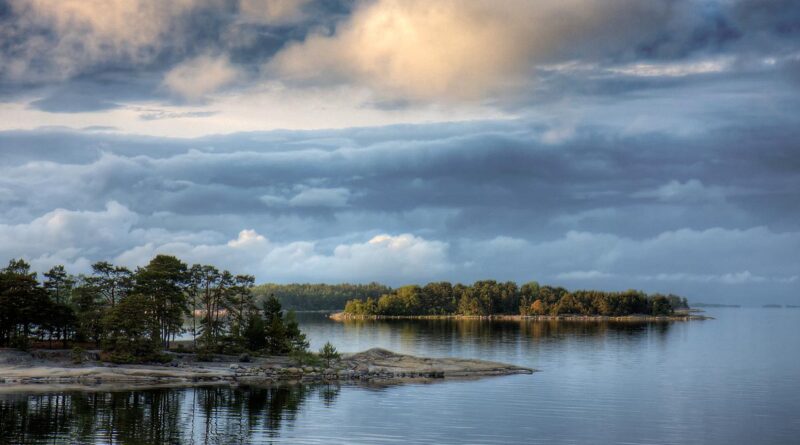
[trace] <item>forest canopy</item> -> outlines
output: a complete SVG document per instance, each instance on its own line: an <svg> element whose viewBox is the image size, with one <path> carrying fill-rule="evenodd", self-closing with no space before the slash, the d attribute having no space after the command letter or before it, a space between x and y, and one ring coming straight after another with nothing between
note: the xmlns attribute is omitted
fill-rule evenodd
<svg viewBox="0 0 800 445"><path fill-rule="evenodd" d="M676 309L688 308L688 300L674 295L648 294L641 291L608 292L593 290L569 291L561 287L541 286L535 280L519 286L513 282L499 282L492 280L482 280L469 285L435 282L422 286L413 285L401 287L378 298L355 299L347 302L344 312L351 315L382 316L463 315L469 316L504 315L548 315L623 316L637 314L660 316L673 314Z"/></svg>
<svg viewBox="0 0 800 445"><path fill-rule="evenodd" d="M24 260L11 260L7 267L0 269L0 345L26 349L35 341L50 345L91 344L102 348L112 361L123 362L158 360L162 350L170 348L170 344L180 335L190 334L192 349L204 354L252 352L279 355L307 351L308 344L292 312L286 313L274 296L259 300L253 294L254 276L236 275L209 265L194 264L190 266L173 256L157 255L145 266L132 270L106 262L92 264L92 274L73 276L59 265L44 273L42 281Z"/></svg>
<svg viewBox="0 0 800 445"><path fill-rule="evenodd" d="M268 283L255 286L252 292L260 299L264 299L270 296L275 296L286 309L302 311L325 310L341 310L349 300L356 299L377 298L393 291L390 287L374 282L367 284L324 284L320 283L314 284L301 284L297 283L283 284Z"/></svg>

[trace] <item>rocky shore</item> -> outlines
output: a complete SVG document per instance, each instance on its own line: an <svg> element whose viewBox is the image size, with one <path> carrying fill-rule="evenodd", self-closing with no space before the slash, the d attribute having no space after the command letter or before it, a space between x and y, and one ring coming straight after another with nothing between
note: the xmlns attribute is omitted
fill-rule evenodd
<svg viewBox="0 0 800 445"><path fill-rule="evenodd" d="M533 373L532 369L490 361L450 358L426 358L400 354L377 348L358 353L344 354L341 359L328 367L296 366L288 357L253 357L214 356L213 361L197 362L195 354L171 354L174 360L165 364L118 365L100 362L97 354L89 351L81 364L71 362L70 351L43 350L27 352L0 349L0 392L26 390L36 387L51 389L62 387L100 387L104 388L178 386L217 384L265 384L283 382L319 383L327 382L388 383L411 381L431 381L443 379L464 378Z"/></svg>
<svg viewBox="0 0 800 445"><path fill-rule="evenodd" d="M424 315L402 316L374 315L358 315L339 312L331 314L329 318L336 321L359 320L464 320L515 321L554 321L577 322L600 322L604 321L623 322L658 322L704 320L714 319L713 317L691 313L687 311L668 316L655 316L638 314L625 316L606 316L598 315L594 316L578 315L494 315L480 316L458 315Z"/></svg>

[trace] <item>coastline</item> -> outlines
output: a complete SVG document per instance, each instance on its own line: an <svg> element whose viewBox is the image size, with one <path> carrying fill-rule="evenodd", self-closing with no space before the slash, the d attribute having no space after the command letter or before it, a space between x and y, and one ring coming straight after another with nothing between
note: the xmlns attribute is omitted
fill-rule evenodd
<svg viewBox="0 0 800 445"><path fill-rule="evenodd" d="M713 317L691 313L682 313L669 316L634 315L620 316L606 316L596 315L592 316L578 315L501 315L474 316L453 314L449 315L419 315L399 316L377 315L359 315L337 312L329 315L329 318L335 321L368 320L476 320L499 321L552 321L575 322L601 322L605 321L622 322L662 322L704 320L713 320Z"/></svg>
<svg viewBox="0 0 800 445"><path fill-rule="evenodd" d="M359 353L343 354L341 360L329 367L296 366L288 357L254 357L251 362L240 362L237 357L217 355L212 362L197 362L194 354L172 354L173 361L166 364L135 364L118 365L91 360L79 365L69 362L69 350L23 352L11 350L0 350L0 393L30 391L46 391L95 389L148 388L225 384L334 383L390 384L408 382L429 382L450 379L473 379L483 377L534 373L533 369L502 363L480 360L453 358L430 358L405 355L378 348L374 348Z"/></svg>

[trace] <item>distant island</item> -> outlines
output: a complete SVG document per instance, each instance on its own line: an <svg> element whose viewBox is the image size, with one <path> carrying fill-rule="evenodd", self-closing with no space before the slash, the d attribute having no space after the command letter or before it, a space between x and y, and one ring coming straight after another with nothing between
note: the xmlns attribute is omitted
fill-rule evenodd
<svg viewBox="0 0 800 445"><path fill-rule="evenodd" d="M741 308L741 305L724 304L712 303L694 303L693 302L692 307L697 308Z"/></svg>
<svg viewBox="0 0 800 445"><path fill-rule="evenodd" d="M342 309L349 300L356 299L376 298L394 291L391 287L378 283L373 282L368 284L352 284L348 283L336 284L312 283L299 283L283 284L269 283L253 286L252 291L257 299L264 300L271 296L277 298L285 309L299 311L337 311Z"/></svg>
<svg viewBox="0 0 800 445"><path fill-rule="evenodd" d="M675 295L649 294L640 291L608 292L593 290L569 291L562 287L542 286L534 281L519 286L513 282L499 282L492 280L482 280L470 285L436 282L421 286L414 285L402 287L379 298L354 299L347 302L344 311L333 315L333 319L386 318L421 318L468 317L517 318L524 317L547 319L590 317L652 319L699 319L708 318L689 314L689 306L686 299Z"/></svg>
<svg viewBox="0 0 800 445"><path fill-rule="evenodd" d="M777 304L766 304L761 307L765 308L781 308L784 306Z"/></svg>

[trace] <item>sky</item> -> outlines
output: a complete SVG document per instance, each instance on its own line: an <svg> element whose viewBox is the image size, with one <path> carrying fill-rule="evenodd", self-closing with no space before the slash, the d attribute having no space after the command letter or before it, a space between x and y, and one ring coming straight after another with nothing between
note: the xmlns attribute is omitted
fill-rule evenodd
<svg viewBox="0 0 800 445"><path fill-rule="evenodd" d="M0 262L23 257L39 272L61 263L74 273L87 273L98 259L136 268L161 253L254 275L258 282L382 282L393 286L431 281L530 280L567 287L678 293L694 301L743 304L800 303L800 1L781 0L173 0L0 0Z"/></svg>

